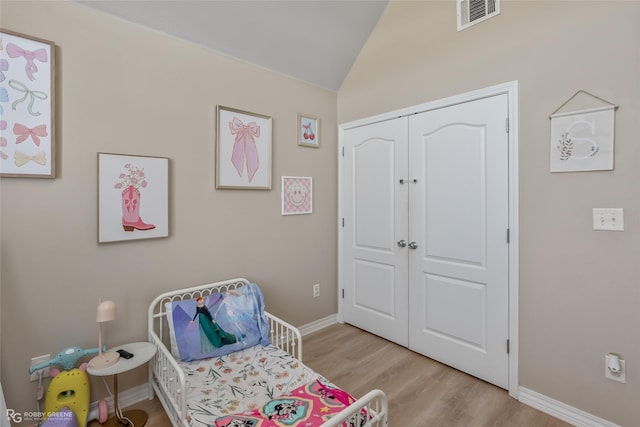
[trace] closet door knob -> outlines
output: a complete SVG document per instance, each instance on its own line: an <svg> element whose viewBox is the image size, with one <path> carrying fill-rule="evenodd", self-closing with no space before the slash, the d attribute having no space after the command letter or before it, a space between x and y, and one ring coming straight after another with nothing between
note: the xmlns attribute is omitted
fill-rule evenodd
<svg viewBox="0 0 640 427"><path fill-rule="evenodd" d="M407 245L406 241L404 240L399 240L397 243L398 246L402 248L406 247Z"/></svg>
<svg viewBox="0 0 640 427"><path fill-rule="evenodd" d="M418 246L416 242L413 241L408 244L409 248L413 250L417 249Z"/></svg>

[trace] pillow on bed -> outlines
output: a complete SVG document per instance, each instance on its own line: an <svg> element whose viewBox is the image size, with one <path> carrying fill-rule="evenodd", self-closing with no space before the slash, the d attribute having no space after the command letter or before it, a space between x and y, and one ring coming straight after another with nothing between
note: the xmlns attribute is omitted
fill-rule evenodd
<svg viewBox="0 0 640 427"><path fill-rule="evenodd" d="M183 361L188 361L224 355L259 344L264 345L269 345L269 328L264 311L263 296L258 286L254 283L223 293L217 293L201 298L166 303L166 309L170 331L171 344L173 356Z"/></svg>

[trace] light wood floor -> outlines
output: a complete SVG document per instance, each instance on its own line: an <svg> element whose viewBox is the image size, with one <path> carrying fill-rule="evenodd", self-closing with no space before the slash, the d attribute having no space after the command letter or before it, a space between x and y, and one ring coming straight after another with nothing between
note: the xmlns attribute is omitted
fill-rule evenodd
<svg viewBox="0 0 640 427"><path fill-rule="evenodd" d="M390 407L389 426L396 427L566 427L570 425L512 399L506 391L415 353L407 349L348 325L337 324L303 337L303 359L304 363L356 397L363 395L370 389L379 388L387 394ZM132 407L146 410L149 414L148 427L172 427L159 401L156 399L142 402ZM99 427L98 422L92 421L88 427Z"/></svg>
<svg viewBox="0 0 640 427"><path fill-rule="evenodd" d="M369 390L375 388L383 390L388 396L390 409L389 422L390 427L566 427L570 425L521 403L510 397L506 391L383 339L348 325L338 324L309 335L303 341L303 359L304 363L356 397L363 395Z"/></svg>

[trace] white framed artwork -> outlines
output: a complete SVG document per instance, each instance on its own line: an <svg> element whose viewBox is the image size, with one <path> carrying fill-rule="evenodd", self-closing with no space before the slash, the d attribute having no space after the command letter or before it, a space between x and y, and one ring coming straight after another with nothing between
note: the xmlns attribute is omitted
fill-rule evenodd
<svg viewBox="0 0 640 427"><path fill-rule="evenodd" d="M311 214L313 210L313 177L308 177L282 176L282 188L281 192L282 210L282 215Z"/></svg>

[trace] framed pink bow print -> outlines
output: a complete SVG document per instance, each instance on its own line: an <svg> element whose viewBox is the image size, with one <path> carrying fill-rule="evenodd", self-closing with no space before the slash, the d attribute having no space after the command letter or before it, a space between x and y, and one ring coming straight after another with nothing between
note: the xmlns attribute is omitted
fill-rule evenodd
<svg viewBox="0 0 640 427"><path fill-rule="evenodd" d="M53 42L32 37L0 29L0 177L22 177L55 178L55 92L54 88L55 76L55 46Z"/></svg>
<svg viewBox="0 0 640 427"><path fill-rule="evenodd" d="M272 117L251 113L218 105L217 110L216 182L216 189L241 189L270 190L272 186Z"/></svg>

